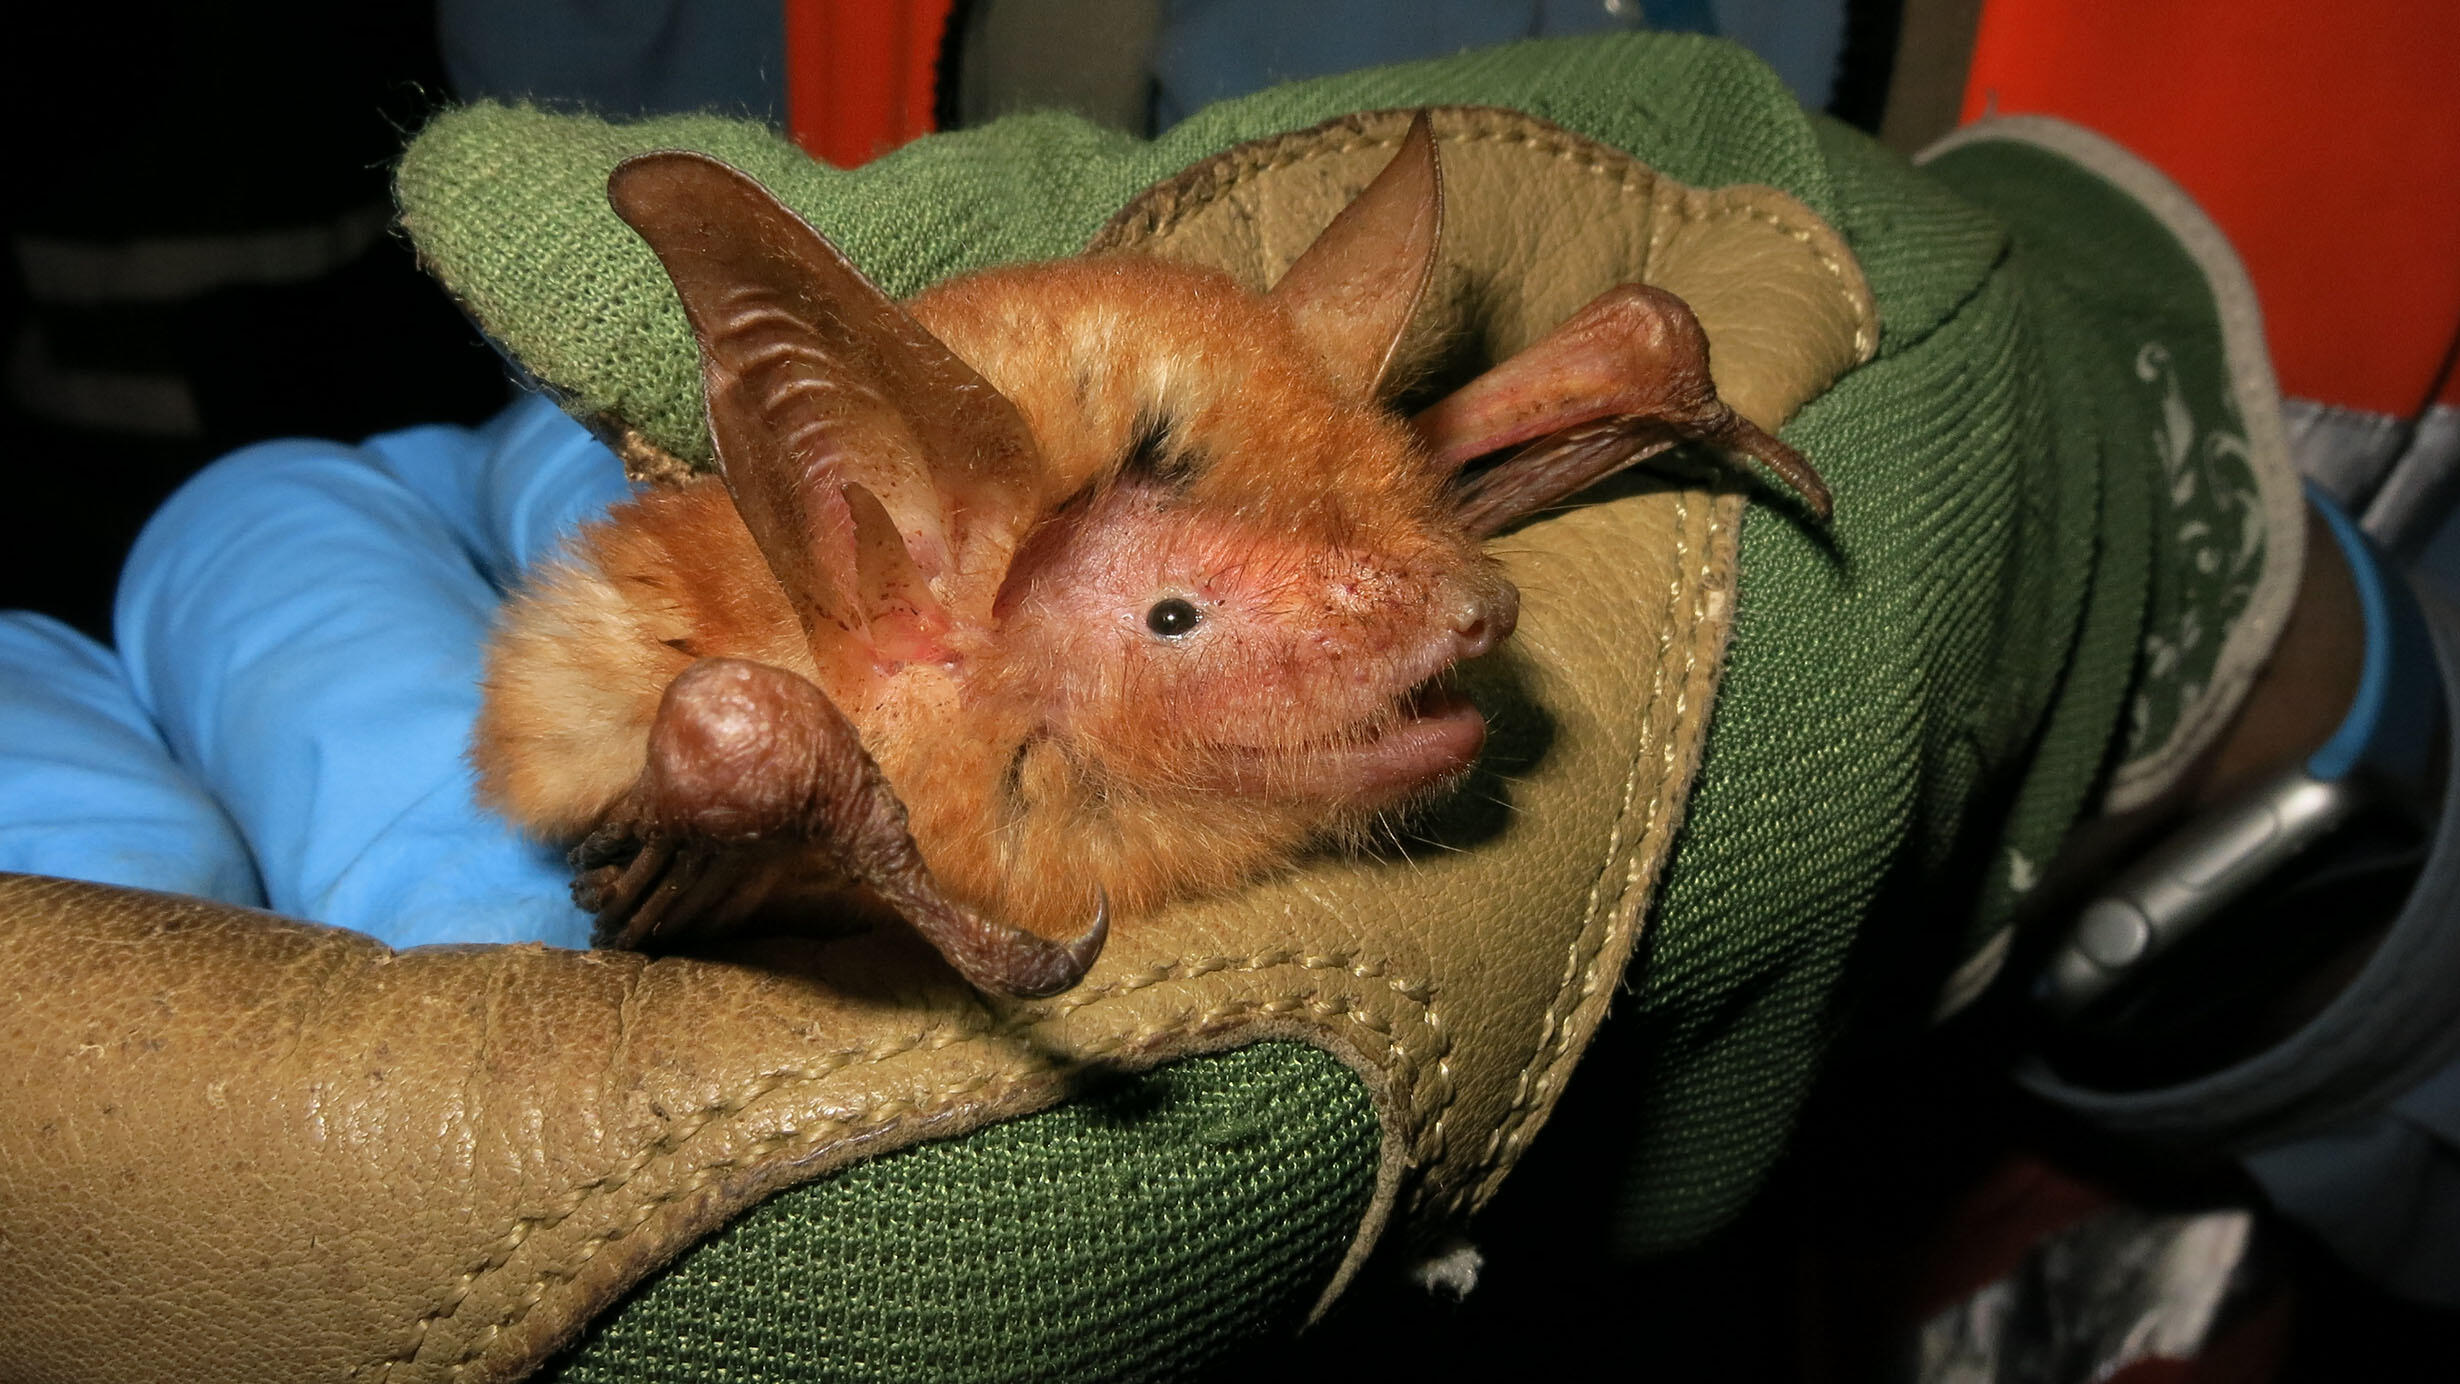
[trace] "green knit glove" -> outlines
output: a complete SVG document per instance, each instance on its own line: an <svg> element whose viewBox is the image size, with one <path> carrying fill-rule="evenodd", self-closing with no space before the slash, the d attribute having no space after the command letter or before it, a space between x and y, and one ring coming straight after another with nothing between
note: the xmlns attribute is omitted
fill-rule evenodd
<svg viewBox="0 0 2460 1384"><path fill-rule="evenodd" d="M2269 562L2278 472L2204 261L2109 175L2029 143L1975 143L1923 174L1845 128L1800 112L1775 77L1738 48L1682 35L1535 42L1297 85L1212 107L1149 144L1048 115L928 138L851 173L813 165L765 130L701 116L622 125L484 105L444 116L414 143L399 175L403 218L428 262L490 334L584 415L615 420L674 457L706 458L694 347L655 263L604 208L605 174L628 153L679 145L713 152L759 176L896 294L988 262L1068 254L1143 187L1232 144L1356 110L1444 103L1512 106L1602 140L1691 185L1767 182L1799 198L1848 237L1881 307L1879 356L1806 407L1784 431L1835 487L1838 513L1825 533L1755 509L1745 520L1738 622L1701 776L1620 1024L1647 1065L1590 1079L1637 1113L1629 1176L1615 1196L1622 1244L1641 1252L1705 1235L1737 1210L1776 1158L1829 1041L1851 1011L1850 957L1987 962L2037 869L2112 775L2175 751L2291 564ZM782 1195L648 1284L563 1367L568 1379L1031 1378L1185 1372L1240 1336L1290 1326L1339 1259L1368 1193L1378 1136L1358 1082L1322 1052L1274 1045L1181 1064L1060 1110L892 1157Z"/></svg>

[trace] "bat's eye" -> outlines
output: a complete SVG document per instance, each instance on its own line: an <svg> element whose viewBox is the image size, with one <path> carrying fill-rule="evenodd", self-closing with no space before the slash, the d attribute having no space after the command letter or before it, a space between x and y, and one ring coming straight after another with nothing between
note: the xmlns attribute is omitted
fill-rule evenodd
<svg viewBox="0 0 2460 1384"><path fill-rule="evenodd" d="M1202 621L1202 613L1194 604L1183 598L1171 597L1155 603L1148 611L1145 620L1148 627L1154 634L1167 638L1181 637L1194 630Z"/></svg>

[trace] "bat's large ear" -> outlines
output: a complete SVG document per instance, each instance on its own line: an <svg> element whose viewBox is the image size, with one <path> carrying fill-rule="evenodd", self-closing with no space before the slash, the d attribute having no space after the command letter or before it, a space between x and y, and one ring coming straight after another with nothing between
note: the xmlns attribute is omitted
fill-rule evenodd
<svg viewBox="0 0 2460 1384"><path fill-rule="evenodd" d="M1689 307L1670 291L1628 283L1607 291L1543 338L1419 414L1412 423L1448 472L1512 446L1522 450L1466 480L1459 490L1462 521L1474 536L1490 534L1617 471L1686 441L1701 441L1764 466L1795 491L1818 518L1828 518L1832 496L1819 475L1795 450L1741 416L1719 398L1709 373L1707 337Z"/></svg>
<svg viewBox="0 0 2460 1384"><path fill-rule="evenodd" d="M1431 278L1440 245L1443 197L1440 163L1429 117L1423 110L1414 119L1397 153L1375 180L1335 218L1273 288L1269 296L1287 310L1299 330L1322 357L1336 385L1359 397L1379 397L1402 337Z"/></svg>
<svg viewBox="0 0 2460 1384"><path fill-rule="evenodd" d="M609 179L609 201L659 258L673 281L700 346L707 404L720 471L746 524L813 637L827 625L861 633L887 657L928 657L950 618L931 586L941 575L969 567L981 526L1026 511L1036 470L1034 441L1016 408L853 266L835 246L745 174L702 154L665 151L629 159Z"/></svg>

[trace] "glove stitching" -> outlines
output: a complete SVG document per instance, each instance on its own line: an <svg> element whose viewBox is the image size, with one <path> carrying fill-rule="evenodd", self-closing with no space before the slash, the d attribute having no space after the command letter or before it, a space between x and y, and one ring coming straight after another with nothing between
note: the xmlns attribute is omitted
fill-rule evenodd
<svg viewBox="0 0 2460 1384"><path fill-rule="evenodd" d="M673 1155L698 1134L790 1084L817 1082L858 1063L880 1063L907 1053L1006 1037L1104 1000L1137 992L1174 979L1193 979L1225 971L1248 973L1289 965L1308 970L1343 970L1359 980L1380 981L1415 1011L1423 1028L1440 1039L1441 1027L1429 983L1394 976L1380 963L1362 963L1347 954L1298 955L1283 947L1242 958L1211 956L1164 963L1041 1008L1019 1010L988 1030L953 1032L944 1028L825 1055L823 1065L773 1069L740 1096L704 1107L691 1127L653 1139L623 1168L579 1185L561 1209L517 1221L481 1261L463 1274L446 1302L414 1324L409 1342L377 1362L389 1381L395 1365L413 1363L434 1324L451 1319L489 1276L500 1270L534 1233L555 1229L600 1197L619 1192L660 1159ZM629 1224L596 1233L583 1242L578 1258L543 1268L507 1311L483 1330L449 1367L457 1380L497 1336L516 1325L543 1301L549 1283L570 1282L600 1250L629 1236L661 1208L700 1190L726 1171L800 1140L815 1145L887 1134L917 1121L944 1117L949 1104L997 1082L1011 1087L1027 1073L982 1074L932 1094L929 1106L908 1099L877 1107L861 1122L834 1120L764 1135L750 1147L700 1168L688 1183L649 1199ZM1343 1020L1382 1037L1388 1059L1415 1112L1421 1060L1384 1020L1345 995L1328 1001L1320 990L1271 1000L1233 1000L1175 1024L1142 1028L1083 1052L1084 1061L1039 1074L1046 1077L1120 1053L1149 1049L1157 1039L1209 1033L1238 1018L1310 1012L1327 1023ZM1451 1102L1449 1071L1439 1063L1436 1129Z"/></svg>
<svg viewBox="0 0 2460 1384"><path fill-rule="evenodd" d="M1558 1032L1547 1068L1532 1091L1531 1109L1520 1111L1505 1140L1504 1164L1515 1161L1535 1131L1528 1118L1537 1104L1560 1083L1568 1068L1570 1034L1568 1028ZM1715 545L1725 526L1712 505L1704 543L1699 548L1700 564L1694 575L1689 630L1696 631L1705 618L1707 598L1712 586ZM1672 722L1679 726L1688 707L1688 693L1699 663L1698 639L1689 637L1684 643L1683 674L1675 693ZM1647 850L1635 850L1627 856L1618 906L1640 890L1650 861ZM1650 799L1647 820L1634 840L1643 842L1656 831L1668 809L1678 806L1679 799L1661 792ZM1673 736L1665 737L1659 747L1659 783L1674 782L1679 747ZM1593 962L1576 996L1567 997L1573 1006L1595 994L1599 978Z"/></svg>
<svg viewBox="0 0 2460 1384"><path fill-rule="evenodd" d="M1593 988L1593 968L1612 929L1608 904L1621 902L1623 895L1608 901L1605 887L1618 860L1624 857L1625 834L1650 756L1650 746L1663 742L1661 754L1672 752L1672 737L1664 735L1661 716L1679 609L1693 543L1689 536L1691 494L1678 493L1674 518L1676 571L1668 582L1639 742L1623 785L1622 799L1583 910L1583 924L1566 948L1563 973L1557 983L1556 997L1543 1018L1528 1061L1521 1067L1505 1117L1491 1130L1483 1148L1450 1200L1456 1210L1466 1198L1483 1193L1492 1180L1488 1175L1504 1159L1516 1155L1523 1141L1520 1135L1548 1083L1540 1079L1541 1064L1550 1070L1570 1041L1566 1017ZM1644 841L1655 825L1663 792L1651 794L1633 841Z"/></svg>
<svg viewBox="0 0 2460 1384"><path fill-rule="evenodd" d="M1180 1024L1142 1029L1085 1052L1085 1060L1041 1073L982 1074L934 1093L929 1104L905 1099L876 1107L859 1121L825 1120L814 1127L777 1130L736 1153L700 1167L686 1183L643 1201L627 1224L599 1232L583 1241L576 1258L541 1268L508 1311L486 1327L450 1368L456 1381L499 1335L517 1325L544 1301L551 1284L571 1283L601 1250L630 1236L671 1204L691 1196L740 1165L767 1158L790 1145L853 1141L892 1133L908 1125L945 1117L948 1103L996 1085L1002 1094L1035 1074L1048 1079L1105 1057L1148 1049L1156 1039L1214 1032L1240 1017L1290 1014L1304 1008L1325 1022L1344 1019L1383 1037L1390 1062L1414 1085L1416 1064L1386 1023L1377 1022L1346 997L1327 1000L1312 991L1304 995L1228 1002ZM466 1278L454 1306L474 1289L478 1278L500 1266L527 1236L510 1237L493 1266ZM727 1113L737 1113L759 1097L753 1096ZM557 1222L581 1209L577 1204Z"/></svg>
<svg viewBox="0 0 2460 1384"><path fill-rule="evenodd" d="M1436 135L1439 144L1515 144L1613 182L1618 192L1641 195L1660 180L1687 191L1677 214L1692 224L1737 217L1769 226L1797 243L1839 287L1855 326L1854 343L1857 355L1866 359L1876 345L1875 309L1864 294L1854 291L1858 276L1848 273L1844 259L1820 243L1814 227L1750 202L1726 200L1739 188L1766 187L1762 184L1735 184L1713 189L1694 188L1666 177L1636 157L1588 137L1555 127L1533 128L1519 123L1537 119L1519 112L1477 107L1432 107L1439 112L1465 114L1470 128ZM1317 160L1373 148L1396 149L1407 132L1379 137L1358 132L1345 139L1330 136L1321 127L1258 146L1245 146L1222 156L1225 172L1208 177L1179 176L1184 185L1143 213L1116 220L1095 241L1102 248L1123 248L1111 243L1121 238L1160 239L1257 176ZM1356 130L1354 121L1409 112L1375 112L1334 122Z"/></svg>

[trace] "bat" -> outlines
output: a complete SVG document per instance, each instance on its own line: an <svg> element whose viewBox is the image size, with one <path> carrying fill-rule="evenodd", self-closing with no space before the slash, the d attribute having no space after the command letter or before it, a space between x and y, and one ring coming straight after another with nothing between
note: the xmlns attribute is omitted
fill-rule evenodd
<svg viewBox="0 0 2460 1384"><path fill-rule="evenodd" d="M484 801L530 832L574 845L575 895L605 945L661 950L756 919L813 927L896 914L980 990L1029 997L1064 991L1089 969L1113 922L1239 883L1460 779L1482 749L1484 720L1444 677L1510 635L1519 597L1481 541L1610 473L1686 441L1761 463L1824 519L1829 493L1807 461L1718 400L1699 323L1676 296L1641 284L1613 288L1535 344L1406 420L1393 407L1395 357L1439 255L1444 192L1436 143L1422 113L1389 164L1262 295L1211 269L1120 253L991 268L946 280L900 305L748 176L698 153L643 154L613 172L609 199L667 269L698 342L718 473L621 504L511 599L492 639L472 754Z"/></svg>

